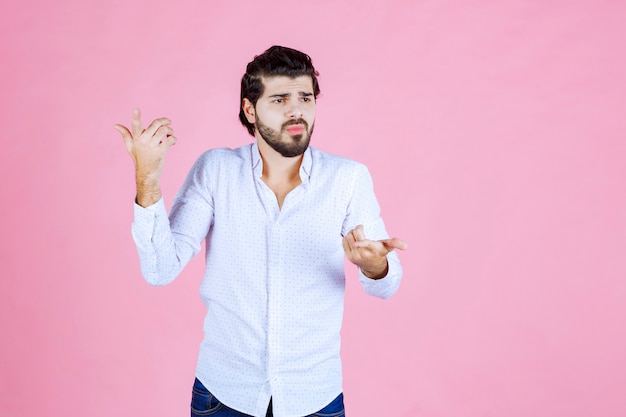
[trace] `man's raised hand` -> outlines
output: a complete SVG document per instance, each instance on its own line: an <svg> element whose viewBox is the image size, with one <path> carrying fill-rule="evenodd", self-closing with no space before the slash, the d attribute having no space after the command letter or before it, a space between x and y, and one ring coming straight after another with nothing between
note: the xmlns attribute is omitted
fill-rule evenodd
<svg viewBox="0 0 626 417"><path fill-rule="evenodd" d="M159 180L164 163L166 151L172 145L176 143L176 139L173 135L173 130L170 126L171 122L168 118L156 118L146 129L142 129L140 109L134 109L132 119L131 130L124 126L117 123L114 127L121 135L124 140L126 147L134 162L136 171L137 193L136 201L141 206L146 207L157 202L161 197Z"/></svg>

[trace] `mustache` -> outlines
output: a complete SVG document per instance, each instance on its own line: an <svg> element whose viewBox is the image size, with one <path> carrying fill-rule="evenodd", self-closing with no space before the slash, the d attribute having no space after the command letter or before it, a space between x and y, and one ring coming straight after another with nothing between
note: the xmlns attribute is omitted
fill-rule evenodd
<svg viewBox="0 0 626 417"><path fill-rule="evenodd" d="M307 122L303 119L292 119L294 120L290 120L284 123L283 124L281 128L283 130L287 128L288 126L300 124L305 126L305 130L307 131L309 130L309 126Z"/></svg>

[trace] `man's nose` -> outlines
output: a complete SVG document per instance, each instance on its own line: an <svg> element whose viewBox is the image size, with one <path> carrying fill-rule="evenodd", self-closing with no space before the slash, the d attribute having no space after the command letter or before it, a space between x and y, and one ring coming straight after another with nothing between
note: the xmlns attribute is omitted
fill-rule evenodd
<svg viewBox="0 0 626 417"><path fill-rule="evenodd" d="M287 114L289 118L296 118L294 119L302 118L303 114L303 112L300 102L295 102L297 103L292 103L288 110Z"/></svg>

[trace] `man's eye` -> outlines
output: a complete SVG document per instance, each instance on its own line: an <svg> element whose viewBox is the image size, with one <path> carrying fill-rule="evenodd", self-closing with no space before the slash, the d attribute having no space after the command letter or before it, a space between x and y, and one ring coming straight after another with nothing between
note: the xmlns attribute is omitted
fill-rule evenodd
<svg viewBox="0 0 626 417"><path fill-rule="evenodd" d="M273 102L274 103L278 104L283 103L284 99L280 98L276 98L278 99L274 99Z"/></svg>
<svg viewBox="0 0 626 417"><path fill-rule="evenodd" d="M306 102L310 102L312 100L308 97L302 97L302 101L306 103Z"/></svg>

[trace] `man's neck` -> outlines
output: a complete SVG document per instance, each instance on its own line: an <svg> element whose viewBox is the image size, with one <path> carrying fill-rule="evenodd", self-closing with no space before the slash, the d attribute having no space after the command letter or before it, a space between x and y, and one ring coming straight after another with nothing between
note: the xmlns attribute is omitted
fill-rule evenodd
<svg viewBox="0 0 626 417"><path fill-rule="evenodd" d="M259 150L263 163L263 168L262 177L266 183L271 184L299 182L299 171L303 158L303 154L296 157L285 157L269 146L262 138L257 140Z"/></svg>

